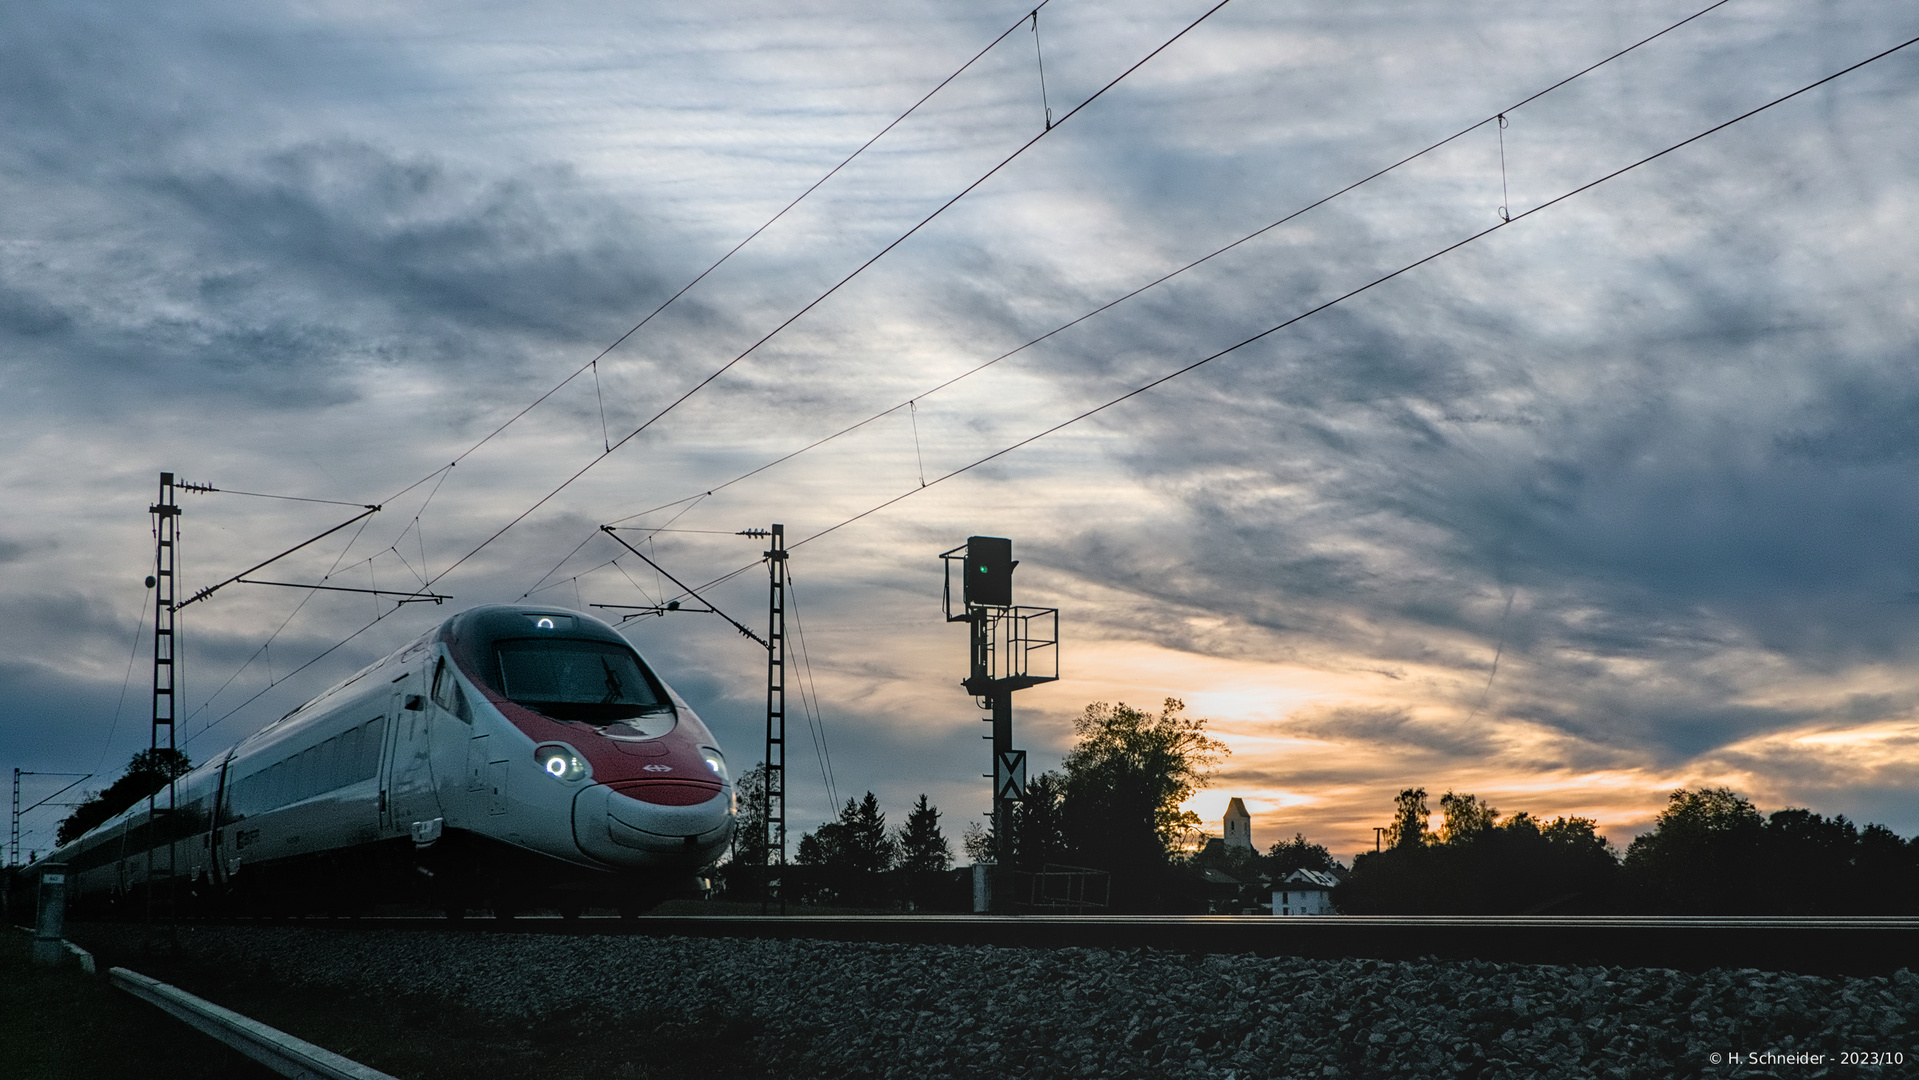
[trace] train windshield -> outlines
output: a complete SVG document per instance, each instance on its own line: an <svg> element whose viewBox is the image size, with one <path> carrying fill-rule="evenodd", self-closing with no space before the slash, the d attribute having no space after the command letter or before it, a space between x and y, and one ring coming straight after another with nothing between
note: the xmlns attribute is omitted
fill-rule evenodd
<svg viewBox="0 0 1919 1080"><path fill-rule="evenodd" d="M640 665L632 653L615 644L591 641L544 638L497 641L496 646L501 693L512 701L559 720L575 720L604 725L648 715L671 714L673 710L659 686Z"/></svg>

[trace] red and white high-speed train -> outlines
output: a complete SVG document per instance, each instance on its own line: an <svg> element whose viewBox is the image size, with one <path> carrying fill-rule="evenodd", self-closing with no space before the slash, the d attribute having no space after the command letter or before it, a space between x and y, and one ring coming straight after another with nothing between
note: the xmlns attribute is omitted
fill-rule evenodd
<svg viewBox="0 0 1919 1080"><path fill-rule="evenodd" d="M727 849L739 807L715 737L684 702L607 623L574 611L519 606L487 606L464 611L181 777L171 811L150 812L145 800L53 853L42 865L65 864L74 900L85 907L164 893L218 910L354 913L386 901L427 903L459 918L471 906L506 915L540 905L574 916L590 904L634 911L683 888Z"/></svg>

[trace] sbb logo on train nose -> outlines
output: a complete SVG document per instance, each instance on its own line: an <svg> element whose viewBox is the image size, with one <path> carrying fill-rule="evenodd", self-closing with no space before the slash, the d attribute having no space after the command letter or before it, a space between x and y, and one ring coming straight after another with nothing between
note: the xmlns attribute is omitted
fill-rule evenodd
<svg viewBox="0 0 1919 1080"><path fill-rule="evenodd" d="M646 771L659 773L673 771L672 767L664 764L649 764L642 767Z"/></svg>

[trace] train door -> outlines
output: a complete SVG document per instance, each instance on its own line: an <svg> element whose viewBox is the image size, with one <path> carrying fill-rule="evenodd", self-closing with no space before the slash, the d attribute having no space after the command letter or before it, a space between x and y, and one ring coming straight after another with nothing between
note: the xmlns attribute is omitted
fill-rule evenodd
<svg viewBox="0 0 1919 1080"><path fill-rule="evenodd" d="M232 757L231 752L222 760L215 785L211 809L208 816L208 826L203 842L206 853L209 880L216 886L224 885L229 870L223 861L225 854L221 845L231 797L229 790L229 773Z"/></svg>
<svg viewBox="0 0 1919 1080"><path fill-rule="evenodd" d="M383 736L379 739L378 790L378 805L379 827L382 835L389 835L396 831L393 798L394 763L397 759L397 747L400 739L399 726L387 720L379 726Z"/></svg>
<svg viewBox="0 0 1919 1080"><path fill-rule="evenodd" d="M395 678L391 688L388 726L393 729L388 801L391 816L384 824L394 830L408 830L414 823L441 817L432 773L429 717L424 698L413 684L412 672Z"/></svg>

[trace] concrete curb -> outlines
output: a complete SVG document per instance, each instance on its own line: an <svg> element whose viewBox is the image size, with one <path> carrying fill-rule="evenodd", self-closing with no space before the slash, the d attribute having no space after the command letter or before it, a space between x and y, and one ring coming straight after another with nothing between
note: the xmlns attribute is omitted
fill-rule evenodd
<svg viewBox="0 0 1919 1080"><path fill-rule="evenodd" d="M391 1080L395 1078L136 972L116 967L109 970L109 977L116 986L152 1004L280 1074L298 1080Z"/></svg>
<svg viewBox="0 0 1919 1080"><path fill-rule="evenodd" d="M77 958L80 968L87 974L97 974L97 968L93 955L85 949L70 941L62 939L61 944L67 951ZM33 928L12 924L13 928L32 937L35 933Z"/></svg>

